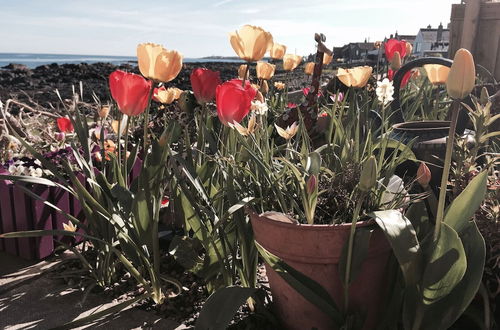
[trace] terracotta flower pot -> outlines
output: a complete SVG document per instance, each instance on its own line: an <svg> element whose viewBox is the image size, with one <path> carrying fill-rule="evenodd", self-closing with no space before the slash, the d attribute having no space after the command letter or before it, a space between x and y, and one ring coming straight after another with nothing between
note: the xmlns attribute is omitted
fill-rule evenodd
<svg viewBox="0 0 500 330"><path fill-rule="evenodd" d="M256 241L273 254L279 257L289 265L322 285L332 297L340 310L344 311L343 300L343 286L341 280L342 275L338 269L339 261L343 247L348 240L351 224L333 225L310 225L298 224L276 220L285 216L277 216L277 212L267 212L260 215L250 212L251 221ZM349 313L359 312L366 315L366 319L363 329L375 329L382 315L386 292L388 287L388 261L392 252L389 244L382 231L370 221L357 223L357 228L372 226L373 230L370 241L368 252L359 273L350 286L349 293ZM266 270L276 310L283 323L287 329L335 329L333 322L329 317L314 305L310 303L291 287L270 267L266 263Z"/></svg>

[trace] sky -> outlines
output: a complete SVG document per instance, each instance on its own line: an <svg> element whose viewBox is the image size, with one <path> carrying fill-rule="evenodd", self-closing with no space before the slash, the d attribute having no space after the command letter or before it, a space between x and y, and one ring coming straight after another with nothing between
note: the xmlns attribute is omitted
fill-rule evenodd
<svg viewBox="0 0 500 330"><path fill-rule="evenodd" d="M217 0L213 1L191 0L138 0L0 0L0 52L134 56L137 44L144 42L161 43L165 48L178 50L186 57L192 58L215 55L236 56L228 40L228 33L246 24L257 25L272 33L274 41L286 45L289 52L304 55L315 52L314 32L325 33L327 47L340 46L349 42L375 41L383 39L396 31L400 34L417 34L419 28L429 25L437 27L441 21L445 27L449 23L452 3L460 3L460 0L391 0L387 1L367 0L289 0L285 1L269 0Z"/></svg>

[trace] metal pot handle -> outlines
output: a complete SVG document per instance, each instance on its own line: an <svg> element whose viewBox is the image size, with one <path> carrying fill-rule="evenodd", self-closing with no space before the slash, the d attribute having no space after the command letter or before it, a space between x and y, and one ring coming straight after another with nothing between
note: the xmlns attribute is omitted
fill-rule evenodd
<svg viewBox="0 0 500 330"><path fill-rule="evenodd" d="M393 96L394 100L392 101L391 108L393 113L393 117L396 121L396 122L400 123L405 121L403 114L401 110L400 99L400 86L404 76L406 73L414 68L420 67L427 64L438 64L446 66L451 68L453 61L449 59L438 57L424 57L409 62L403 65L396 73L393 80L394 92Z"/></svg>

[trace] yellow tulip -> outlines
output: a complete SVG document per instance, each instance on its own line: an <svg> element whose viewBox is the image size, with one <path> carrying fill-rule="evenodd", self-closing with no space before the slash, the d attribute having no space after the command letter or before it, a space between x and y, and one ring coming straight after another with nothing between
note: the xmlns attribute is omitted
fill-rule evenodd
<svg viewBox="0 0 500 330"><path fill-rule="evenodd" d="M349 87L361 88L366 85L372 73L372 67L368 66L360 66L349 69L338 68L337 76L341 82L345 85Z"/></svg>
<svg viewBox="0 0 500 330"><path fill-rule="evenodd" d="M401 57L399 52L397 51L395 51L392 60L391 58L390 66L392 70L396 71L400 69L401 67Z"/></svg>
<svg viewBox="0 0 500 330"><path fill-rule="evenodd" d="M258 61L256 67L257 77L260 79L268 80L272 78L274 74L275 70L275 65L266 62Z"/></svg>
<svg viewBox="0 0 500 330"><path fill-rule="evenodd" d="M274 82L274 87L278 90L283 90L285 87L286 86L285 83L281 82Z"/></svg>
<svg viewBox="0 0 500 330"><path fill-rule="evenodd" d="M302 61L302 56L298 55L290 54L285 54L283 58L283 69L286 71L293 71Z"/></svg>
<svg viewBox="0 0 500 330"><path fill-rule="evenodd" d="M298 130L298 126L297 122L295 122L290 126L289 126L285 129L284 129L279 126L275 124L275 127L279 135L283 138L287 140L289 140L295 136Z"/></svg>
<svg viewBox="0 0 500 330"><path fill-rule="evenodd" d="M314 71L314 69L315 63L313 62L307 62L304 67L304 73L307 75L312 75Z"/></svg>
<svg viewBox="0 0 500 330"><path fill-rule="evenodd" d="M179 73L182 68L182 55L178 52L174 50L168 50L160 45L152 43L144 43L137 46L137 54L139 70L143 76L157 82L168 82L174 79Z"/></svg>
<svg viewBox="0 0 500 330"><path fill-rule="evenodd" d="M450 72L450 68L446 66L437 64L427 64L423 66L427 74L427 76L430 82L434 85L436 85L445 84L447 80L449 72Z"/></svg>
<svg viewBox="0 0 500 330"><path fill-rule="evenodd" d="M270 50L273 44L273 38L271 34L259 27L250 25L245 25L238 30L229 34L230 42L233 49L240 58L248 62L254 62L262 59L267 51Z"/></svg>
<svg viewBox="0 0 500 330"><path fill-rule="evenodd" d="M462 99L469 95L475 84L475 66L473 56L468 50L461 48L456 52L446 83L447 91L449 96L454 99Z"/></svg>
<svg viewBox="0 0 500 330"><path fill-rule="evenodd" d="M241 79L245 79L246 81L246 77L243 76L246 74L248 65L247 64L243 64L239 66L238 71L238 77Z"/></svg>
<svg viewBox="0 0 500 330"><path fill-rule="evenodd" d="M279 43L274 43L270 50L270 57L274 59L282 59L286 52L287 47L285 45L277 44Z"/></svg>
<svg viewBox="0 0 500 330"><path fill-rule="evenodd" d="M170 104L176 100L179 99L180 96L183 91L181 89L177 88L169 88L165 89L164 87L156 89L154 93L153 98L157 101L164 104Z"/></svg>
<svg viewBox="0 0 500 330"><path fill-rule="evenodd" d="M331 63L333 59L333 54L331 55L329 55L325 53L323 57L323 65L325 65L325 66Z"/></svg>

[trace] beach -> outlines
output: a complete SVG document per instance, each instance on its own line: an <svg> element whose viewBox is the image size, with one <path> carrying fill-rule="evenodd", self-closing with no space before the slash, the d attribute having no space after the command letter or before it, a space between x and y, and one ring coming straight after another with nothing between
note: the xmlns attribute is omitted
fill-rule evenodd
<svg viewBox="0 0 500 330"><path fill-rule="evenodd" d="M137 66L130 63L118 65L102 62L90 64L85 63L75 64L59 64L55 63L39 66L33 69L21 64L10 64L0 68L0 101L4 102L12 97L22 102L35 103L45 108L57 107L59 99L55 91L57 89L63 99L71 98L74 89L80 93L80 81L83 88L83 102L94 102L93 95L97 96L103 104L110 100L108 85L108 76L117 69L129 72L139 73ZM240 63L230 62L198 62L196 63L184 63L183 68L177 78L165 85L169 87L177 87L184 90L191 90L190 74L194 68L203 67L220 72L221 80L224 81L237 78L237 71ZM293 72L288 74L288 78L282 68L280 63L278 63L273 81L288 81L290 90L300 89L307 86L310 80L303 72L302 65ZM250 71L251 77L255 75L255 64L253 64Z"/></svg>

